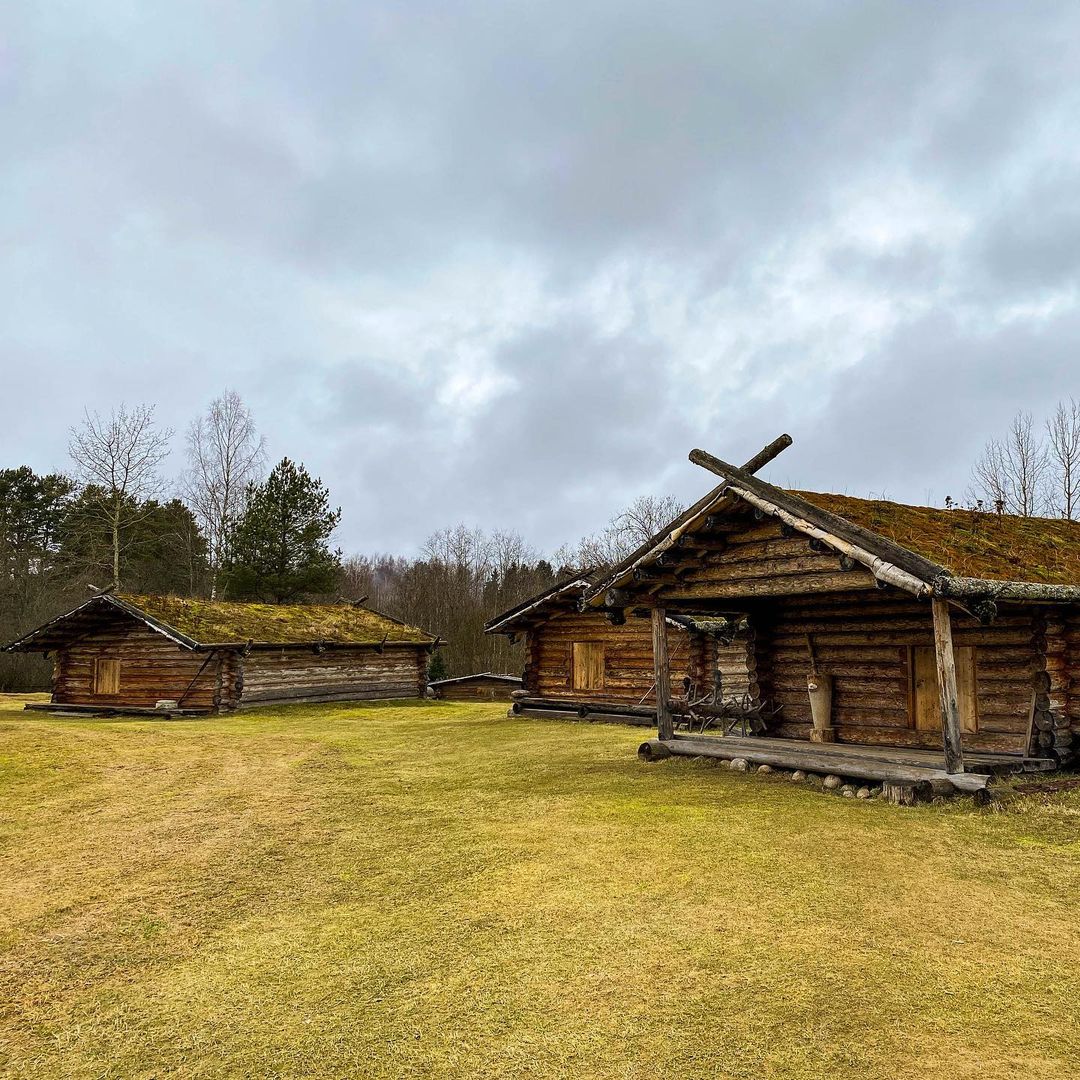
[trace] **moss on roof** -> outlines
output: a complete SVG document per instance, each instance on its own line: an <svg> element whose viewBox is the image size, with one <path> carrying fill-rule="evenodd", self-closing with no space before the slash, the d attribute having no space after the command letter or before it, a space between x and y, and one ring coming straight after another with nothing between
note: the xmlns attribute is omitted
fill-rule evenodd
<svg viewBox="0 0 1080 1080"><path fill-rule="evenodd" d="M948 510L824 493L794 491L797 495L816 506L887 538L950 570L953 574L995 580L1011 580L1060 585L1080 585L1080 522L1043 518L1029 518L959 509Z"/></svg>
<svg viewBox="0 0 1080 1080"><path fill-rule="evenodd" d="M144 612L149 616L201 644L247 643L280 644L307 643L370 644L382 642L385 636L388 643L429 643L434 638L426 632L369 609L350 605L281 605L200 600L174 597L118 594L117 599Z"/></svg>

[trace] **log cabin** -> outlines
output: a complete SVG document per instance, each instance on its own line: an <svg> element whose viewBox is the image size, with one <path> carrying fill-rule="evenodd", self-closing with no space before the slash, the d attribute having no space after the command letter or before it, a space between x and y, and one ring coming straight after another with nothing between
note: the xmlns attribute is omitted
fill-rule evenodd
<svg viewBox="0 0 1080 1080"><path fill-rule="evenodd" d="M486 672L433 681L429 683L429 688L436 700L465 701L510 701L512 692L522 689L522 679L516 676Z"/></svg>
<svg viewBox="0 0 1080 1080"><path fill-rule="evenodd" d="M574 573L488 622L486 632L507 635L512 642L524 638L525 660L520 693L511 711L536 718L577 718L651 726L655 712L655 679L653 667L653 629L642 620L610 617L608 612L581 609L582 596L605 571L596 569ZM685 614L672 614L665 622L666 645L670 662L669 695L679 700L694 700L703 686L714 687L720 680L727 695L740 698L749 692L752 675L747 666L748 639L742 628L725 620L702 621Z"/></svg>
<svg viewBox="0 0 1080 1080"><path fill-rule="evenodd" d="M261 705L302 702L413 698L425 696L428 655L441 643L435 636L366 607L347 603L335 605L276 605L104 593L54 619L7 646L7 650L43 652L53 657L54 671L51 703L35 706L57 712L203 714Z"/></svg>
<svg viewBox="0 0 1080 1080"><path fill-rule="evenodd" d="M1080 730L1080 522L936 508L780 488L698 449L690 459L724 479L702 499L625 560L588 584L581 601L588 610L611 617L640 617L656 630L682 610L747 624L753 696L746 709L752 723L731 734L739 713L723 700L686 701L667 695L655 702L656 739L641 746L642 756L703 755L834 774L897 785L934 782L965 791L983 790L991 773L1051 769L1073 761ZM654 681L670 686L666 634L655 634Z"/></svg>

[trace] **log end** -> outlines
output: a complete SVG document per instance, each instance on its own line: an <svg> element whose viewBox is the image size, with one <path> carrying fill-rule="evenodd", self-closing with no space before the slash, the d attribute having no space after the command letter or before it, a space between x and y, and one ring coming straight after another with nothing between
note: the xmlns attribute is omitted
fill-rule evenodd
<svg viewBox="0 0 1080 1080"><path fill-rule="evenodd" d="M647 762L659 761L672 756L671 751L658 739L652 739L644 742L638 747L638 756L640 760Z"/></svg>

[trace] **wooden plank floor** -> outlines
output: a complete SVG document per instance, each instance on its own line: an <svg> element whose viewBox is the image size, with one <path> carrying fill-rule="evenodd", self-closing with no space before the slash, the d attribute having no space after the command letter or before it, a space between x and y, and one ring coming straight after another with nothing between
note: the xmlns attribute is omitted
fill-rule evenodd
<svg viewBox="0 0 1080 1080"><path fill-rule="evenodd" d="M792 768L805 768L808 760L819 757L823 762L833 765L845 760L868 766L877 763L938 772L944 768L943 752L916 748L838 743L812 743L808 741L757 736L682 735L677 733L673 741L707 742L723 749L725 756L742 756L751 761L766 755L771 760L790 755ZM964 750L964 764L966 771L982 773L1009 771L1047 771L1057 768L1057 762L1051 758L1031 758L1018 755L969 751Z"/></svg>

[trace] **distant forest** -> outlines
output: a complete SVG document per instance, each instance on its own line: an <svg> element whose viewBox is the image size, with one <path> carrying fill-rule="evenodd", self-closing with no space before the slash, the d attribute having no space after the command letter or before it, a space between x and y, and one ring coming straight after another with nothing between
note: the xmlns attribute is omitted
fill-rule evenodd
<svg viewBox="0 0 1080 1080"><path fill-rule="evenodd" d="M153 405L120 406L106 417L89 413L70 432L68 471L41 475L25 465L0 469L0 643L5 643L106 588L124 592L272 602L336 603L367 597L367 604L439 635L451 644L433 655L431 678L489 670L514 673L521 669L520 646L482 632L490 617L547 587L568 570L613 564L650 537L684 508L672 497L641 496L598 533L548 555L541 554L517 533L453 525L433 531L413 559L391 554L344 554L332 541L343 514L320 479L287 456L268 469L264 441L247 406L235 391L225 391L184 433L184 464L177 478L167 479L166 465L174 432L158 426ZM1080 404L1070 399L1041 424L1019 412L1004 437L990 440L971 469L971 483L959 501L947 496L944 504L994 512L1074 518L1080 516ZM0 653L0 691L48 688L52 667L37 656Z"/></svg>

